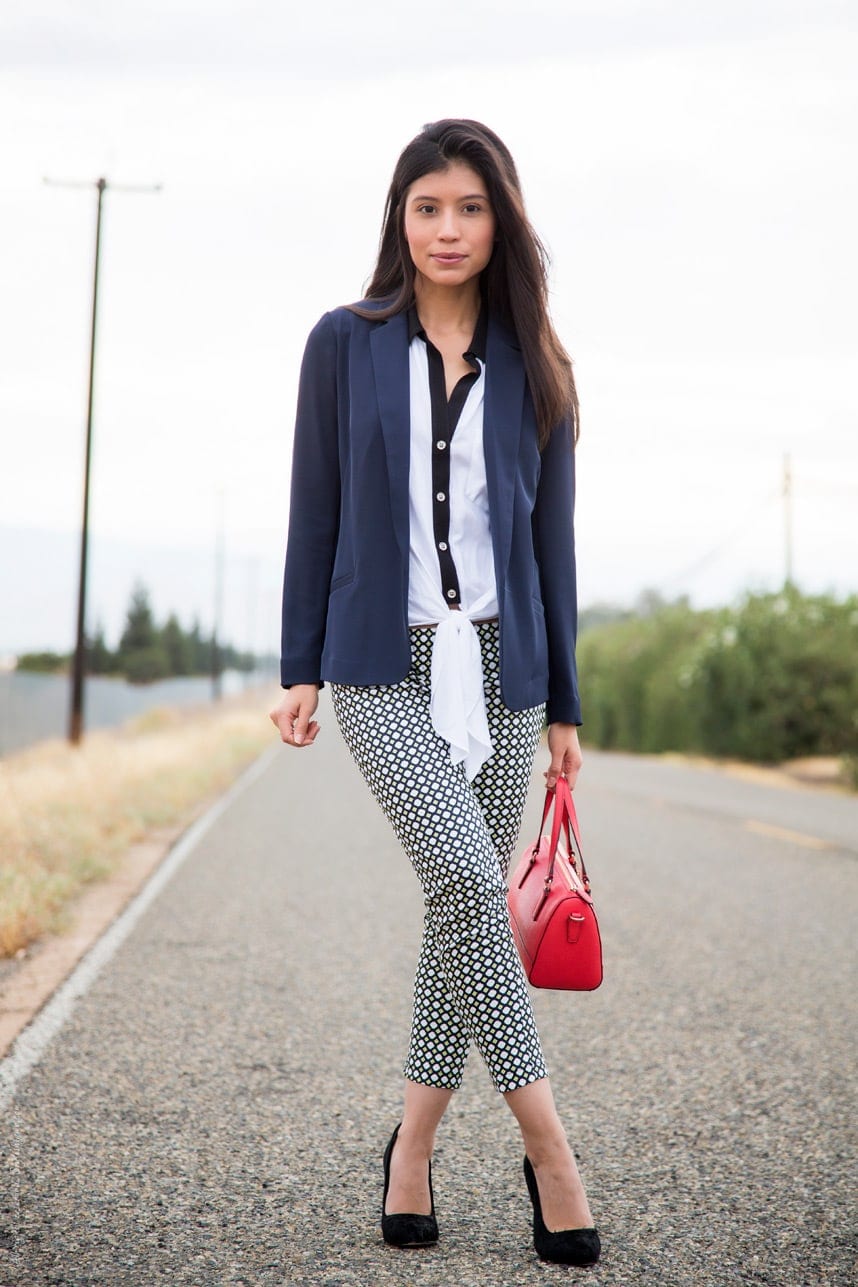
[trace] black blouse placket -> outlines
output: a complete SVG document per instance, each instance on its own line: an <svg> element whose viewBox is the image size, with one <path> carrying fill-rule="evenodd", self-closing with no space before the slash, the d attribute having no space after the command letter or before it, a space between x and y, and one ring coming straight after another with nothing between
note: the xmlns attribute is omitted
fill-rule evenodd
<svg viewBox="0 0 858 1287"><path fill-rule="evenodd" d="M463 356L475 369L461 377L447 400L443 358L440 352L430 341L414 316L412 320L413 334L421 337L426 344L431 408L432 448L433 530L440 571L442 592L450 609L460 608L461 599L458 575L449 547L450 513L450 445L470 390L479 377L480 370L476 354L482 346L484 315L481 314L472 344Z"/></svg>

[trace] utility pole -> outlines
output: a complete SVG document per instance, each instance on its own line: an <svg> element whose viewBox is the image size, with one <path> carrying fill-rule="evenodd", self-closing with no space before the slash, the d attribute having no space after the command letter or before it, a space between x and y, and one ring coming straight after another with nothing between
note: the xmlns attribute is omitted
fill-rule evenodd
<svg viewBox="0 0 858 1287"><path fill-rule="evenodd" d="M91 466L93 405L101 226L103 198L108 186L114 191L158 193L162 185L114 185L101 176L94 184L88 181L58 181L45 178L44 182L50 186L69 188L97 188L97 203L88 392L81 541L75 650L73 659L71 701L69 727L69 739L74 745L80 742L83 729L83 695L86 653L85 632L90 480Z"/></svg>
<svg viewBox="0 0 858 1287"><path fill-rule="evenodd" d="M783 487L784 509L785 565L785 573L784 588L788 590L794 586L793 571L793 530L791 458L788 452L784 457Z"/></svg>

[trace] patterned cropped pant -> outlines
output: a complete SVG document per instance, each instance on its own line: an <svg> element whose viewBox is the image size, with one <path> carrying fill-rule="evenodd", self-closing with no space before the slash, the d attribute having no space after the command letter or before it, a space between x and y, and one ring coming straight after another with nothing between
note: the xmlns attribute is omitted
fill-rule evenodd
<svg viewBox="0 0 858 1287"><path fill-rule="evenodd" d="M424 935L416 975L410 1048L404 1072L408 1079L439 1088L458 1089L471 1040L477 1045L498 1092L508 1092L547 1075L525 978L510 931L504 882L511 854L518 838L524 802L544 714L542 705L519 712L507 710L500 698L498 624L494 621L479 624L488 720L494 751L472 784L467 781L462 765L452 765L448 745L434 732L429 713L432 628L419 627L411 630L412 667L402 683L376 686L331 685L335 715L348 748L411 861L422 886L426 909Z"/></svg>

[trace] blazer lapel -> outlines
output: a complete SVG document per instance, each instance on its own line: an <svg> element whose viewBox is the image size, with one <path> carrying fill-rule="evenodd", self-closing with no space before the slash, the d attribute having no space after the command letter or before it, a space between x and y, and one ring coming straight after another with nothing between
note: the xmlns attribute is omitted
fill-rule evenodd
<svg viewBox="0 0 858 1287"><path fill-rule="evenodd" d="M402 555L407 559L409 552L409 477L410 455L410 384L407 313L398 313L373 329L370 340L377 400L387 459L390 500L394 528Z"/></svg>
<svg viewBox="0 0 858 1287"><path fill-rule="evenodd" d="M487 337L483 435L488 495L495 559L495 568L499 591L504 583L511 552L513 507L518 456L524 409L525 371L521 351L513 334L490 315Z"/></svg>

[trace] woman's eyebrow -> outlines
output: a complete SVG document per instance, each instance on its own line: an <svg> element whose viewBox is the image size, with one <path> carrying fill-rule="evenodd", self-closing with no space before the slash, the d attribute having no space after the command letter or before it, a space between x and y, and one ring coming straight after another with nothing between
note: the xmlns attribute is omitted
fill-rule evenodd
<svg viewBox="0 0 858 1287"><path fill-rule="evenodd" d="M488 200L487 196L483 193L474 193L454 198L459 201L484 200ZM426 194L414 196L411 201L437 201L440 199L436 196Z"/></svg>

